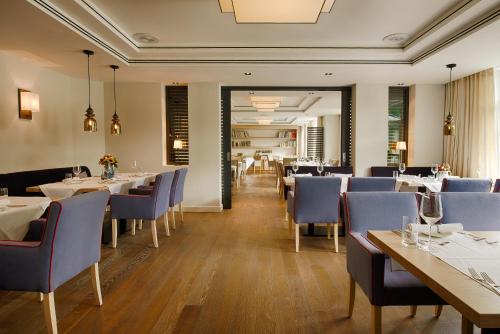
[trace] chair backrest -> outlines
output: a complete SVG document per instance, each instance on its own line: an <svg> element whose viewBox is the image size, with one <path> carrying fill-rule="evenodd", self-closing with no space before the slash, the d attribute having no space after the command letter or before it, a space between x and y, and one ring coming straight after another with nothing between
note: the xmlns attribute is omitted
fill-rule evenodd
<svg viewBox="0 0 500 334"><path fill-rule="evenodd" d="M392 177L394 171L398 171L398 166L372 166L371 169L371 176L378 177ZM431 167L409 167L407 166L404 174L409 175L416 175L427 176L432 175Z"/></svg>
<svg viewBox="0 0 500 334"><path fill-rule="evenodd" d="M293 216L296 223L337 223L339 216L340 191L341 183L341 179L334 177L296 177L295 182L294 212Z"/></svg>
<svg viewBox="0 0 500 334"><path fill-rule="evenodd" d="M42 286L42 291L53 291L59 286L93 264L99 261L100 257L102 228L105 211L110 195L108 191L96 191L50 203L47 224L41 244L42 250L49 260L48 273L48 282Z"/></svg>
<svg viewBox="0 0 500 334"><path fill-rule="evenodd" d="M463 223L464 229L472 231L491 230L500 230L500 193L457 192L446 192L441 194L443 212L443 217L441 221L443 224L450 223Z"/></svg>
<svg viewBox="0 0 500 334"><path fill-rule="evenodd" d="M183 195L185 179L187 174L188 170L187 168L180 168L175 171L175 174L170 195L170 201L169 206L172 207L177 204L183 201Z"/></svg>
<svg viewBox="0 0 500 334"><path fill-rule="evenodd" d="M470 178L456 179L450 179L444 178L442 184L441 192L490 192L492 183L490 179L474 179Z"/></svg>
<svg viewBox="0 0 500 334"><path fill-rule="evenodd" d="M396 179L391 177L349 177L347 191L353 192L376 191L395 191Z"/></svg>
<svg viewBox="0 0 500 334"><path fill-rule="evenodd" d="M416 218L418 217L418 210L416 197L414 193L386 192L350 192L344 194L344 202L347 227L349 232L358 232L365 236L368 230L385 230L400 229L402 224L402 217L405 216Z"/></svg>
<svg viewBox="0 0 500 334"><path fill-rule="evenodd" d="M155 219L163 214L168 211L168 207L170 202L170 194L173 181L174 177L174 172L164 172L156 176L155 181L151 195L153 199L153 215Z"/></svg>
<svg viewBox="0 0 500 334"><path fill-rule="evenodd" d="M497 193L500 192L500 179L496 179L493 189L493 192Z"/></svg>

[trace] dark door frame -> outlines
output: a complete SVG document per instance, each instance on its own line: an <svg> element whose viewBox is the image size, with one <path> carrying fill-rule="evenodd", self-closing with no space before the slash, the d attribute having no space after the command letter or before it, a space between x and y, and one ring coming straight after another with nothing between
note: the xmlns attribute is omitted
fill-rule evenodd
<svg viewBox="0 0 500 334"><path fill-rule="evenodd" d="M341 102L342 113L341 114L341 166L351 166L351 138L352 116L352 86L317 87L287 86L221 86L221 152L222 168L221 172L222 178L222 200L224 209L228 209L232 208L231 179L231 92L234 91L326 91L341 91L342 95Z"/></svg>

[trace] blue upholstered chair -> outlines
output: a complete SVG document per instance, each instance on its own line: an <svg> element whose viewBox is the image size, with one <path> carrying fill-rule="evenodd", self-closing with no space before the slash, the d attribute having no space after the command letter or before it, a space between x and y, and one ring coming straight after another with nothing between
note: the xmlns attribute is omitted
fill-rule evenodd
<svg viewBox="0 0 500 334"><path fill-rule="evenodd" d="M160 216L164 216L164 223L166 231L166 235L170 236L168 221L168 206L170 194L174 173L172 171L156 175L154 186L151 191L146 194L131 194L127 195L117 194L111 196L112 236L112 247L116 249L117 243L117 235L118 219L129 219L133 220L133 235L135 230L135 220L139 219L144 220L150 220L154 247L158 247L158 243L156 227L156 221Z"/></svg>
<svg viewBox="0 0 500 334"><path fill-rule="evenodd" d="M495 184L494 182L493 192L497 193L500 192L500 179L496 179Z"/></svg>
<svg viewBox="0 0 500 334"><path fill-rule="evenodd" d="M463 224L465 230L478 231L500 230L500 193L473 193L449 192L447 193L441 193L441 197L443 210L443 217L440 223L459 223Z"/></svg>
<svg viewBox="0 0 500 334"><path fill-rule="evenodd" d="M490 192L492 184L491 179L474 179L470 178L454 179L450 179L444 178L442 184L441 192Z"/></svg>
<svg viewBox="0 0 500 334"><path fill-rule="evenodd" d="M349 305L348 317L352 317L355 295L355 284L357 283L365 293L370 301L372 308L372 333L381 333L381 307L385 306L410 305L412 316L416 311L416 305L442 305L446 303L407 271L392 271L390 260L382 251L371 243L366 237L367 230L391 230L401 228L402 216L418 217L417 203L415 194L394 192L352 192L344 194L347 229L346 237L347 255L347 270L350 276ZM436 311L436 317L440 314L442 306L437 306Z"/></svg>
<svg viewBox="0 0 500 334"><path fill-rule="evenodd" d="M328 231L328 238L330 235L330 225L334 225L334 233L335 251L338 252L338 234L339 204L341 179L336 177L295 177L295 188L294 192L289 192L287 199L287 203L289 226L289 232L291 232L292 221L295 223L295 238L296 252L299 252L299 224L326 224Z"/></svg>
<svg viewBox="0 0 500 334"><path fill-rule="evenodd" d="M350 177L348 181L347 191L350 192L380 191L395 191L396 179L391 177Z"/></svg>
<svg viewBox="0 0 500 334"><path fill-rule="evenodd" d="M54 291L60 286L89 267L91 274L96 303L102 306L102 298L100 288L98 262L100 258L102 225L105 211L109 197L109 191L99 191L69 198L51 203L49 207L47 220L41 241L0 241L0 290L29 291L41 293L44 304L44 311L47 328L50 333L57 333L57 324L54 300Z"/></svg>

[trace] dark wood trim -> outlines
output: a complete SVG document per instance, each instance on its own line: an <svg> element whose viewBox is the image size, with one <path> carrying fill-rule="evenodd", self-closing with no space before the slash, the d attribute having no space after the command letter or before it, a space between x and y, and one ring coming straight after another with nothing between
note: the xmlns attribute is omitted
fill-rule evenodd
<svg viewBox="0 0 500 334"><path fill-rule="evenodd" d="M223 209L232 209L232 200L231 185L232 181L231 176L231 114L231 87L222 87L221 90L221 141L221 156L222 164L221 162L222 171L221 169L222 179L222 197Z"/></svg>

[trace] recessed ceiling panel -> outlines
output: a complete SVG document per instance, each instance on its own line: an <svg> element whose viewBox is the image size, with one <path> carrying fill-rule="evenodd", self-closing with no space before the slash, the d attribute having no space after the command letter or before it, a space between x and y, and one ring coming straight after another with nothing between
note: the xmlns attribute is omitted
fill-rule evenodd
<svg viewBox="0 0 500 334"><path fill-rule="evenodd" d="M316 23L326 0L275 0L271 1L267 0L232 0L235 18L237 23Z"/></svg>

